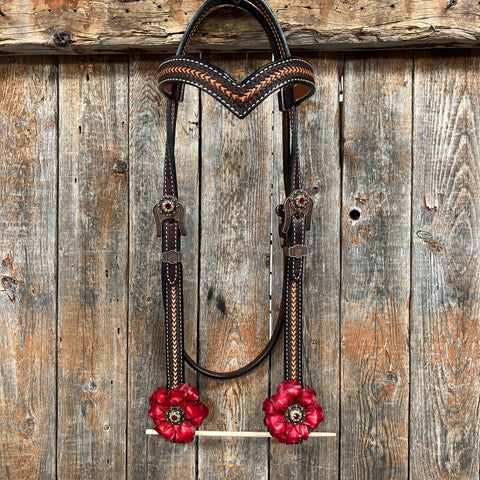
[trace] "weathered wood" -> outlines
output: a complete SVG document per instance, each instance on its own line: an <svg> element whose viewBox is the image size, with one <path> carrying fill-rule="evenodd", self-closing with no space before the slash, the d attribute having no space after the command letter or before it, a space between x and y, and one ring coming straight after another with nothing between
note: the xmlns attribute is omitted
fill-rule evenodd
<svg viewBox="0 0 480 480"><path fill-rule="evenodd" d="M61 58L57 85L57 60L43 57L0 60L0 470L0 479L149 478L227 478L318 479L355 478L470 479L479 477L479 402L478 308L479 192L480 54L470 51L416 54L413 86L411 54L346 56L343 182L340 186L338 136L337 69L342 63L336 54L309 55L317 71L318 94L300 109L301 155L306 188L317 198L307 260L305 303L305 382L316 389L327 418L318 430L339 433L339 438L314 439L292 448L264 439L200 439L190 445L174 445L144 433L152 425L148 415L148 397L164 380L164 336L158 255L161 245L155 234L151 208L161 191L165 129L163 103L154 80L160 57L134 55L129 65L126 57ZM180 109L177 150L180 195L187 205L188 237L183 240L188 349L195 355L198 314L200 321L200 360L214 368L232 368L254 357L267 338L270 183L274 183L273 205L281 202L279 130L275 96L250 118L237 122L210 98L189 88ZM201 378L200 391L211 412L202 430L262 430L261 402L268 396L267 364L239 381L218 382ZM212 58L214 62L242 75L268 60L264 56L240 60ZM273 355L270 382L274 389L283 374L283 347ZM58 389L55 393L57 267L58 263ZM274 269L273 307L278 310L281 270ZM411 320L411 373L408 352L409 281L412 285ZM271 181L270 145L274 144L276 177ZM246 234L245 214L253 215L254 234ZM57 153L57 107L60 111L60 135ZM197 226L199 210L203 216L201 233ZM195 383L195 375L187 368L189 382ZM412 233L409 199L413 198Z"/></svg>
<svg viewBox="0 0 480 480"><path fill-rule="evenodd" d="M410 230L412 90L412 62L411 53L395 55L369 55L347 56L344 83L344 155L342 188L343 206L342 216L341 373L341 460L342 478L406 479L408 474L408 412L409 390L408 313L410 278Z"/></svg>
<svg viewBox="0 0 480 480"><path fill-rule="evenodd" d="M59 101L60 105L59 128L60 165L59 176L59 246L58 269L59 280L58 303L59 315L58 380L58 478L90 478L121 479L125 477L126 417L126 354L127 328L128 186L125 167L128 162L128 71L126 57L94 58L61 58L59 74Z"/></svg>
<svg viewBox="0 0 480 480"><path fill-rule="evenodd" d="M272 114L272 104L269 98L244 120L238 120L218 102L206 94L202 94L201 235L201 255L199 297L199 355L201 362L216 370L233 370L249 362L260 352L268 340L269 294L270 209L270 187L272 179ZM201 395L211 410L202 428L206 430L257 430L263 425L262 402L268 395L268 362L246 376L225 382L201 378ZM238 479L265 479L268 474L268 445L263 439L200 439L199 443L198 460L199 477L204 480L221 478ZM213 57L208 60L232 73L236 78L243 78L269 60L267 56L256 56L237 58Z"/></svg>
<svg viewBox="0 0 480 480"><path fill-rule="evenodd" d="M187 24L201 4L202 0L170 1L147 0L140 2L74 0L30 0L26 1L5 0L0 9L0 53L88 53L122 51L140 51L173 52ZM272 0L270 4L285 31L291 47L318 50L373 48L480 45L480 21L476 0L460 0L456 6L447 9L448 0L384 0L377 2L346 0L332 0L322 4L306 1L284 2ZM214 20L207 20L200 33L198 45L211 47L217 50L266 49L268 43L262 39L261 30L254 20L240 21L230 11L216 16Z"/></svg>
<svg viewBox="0 0 480 480"><path fill-rule="evenodd" d="M56 343L56 267L57 99L56 79L57 65L54 58L39 58L1 59L0 65L0 315L0 478L7 480L39 479L46 480L55 478L55 436L56 396L55 365Z"/></svg>
<svg viewBox="0 0 480 480"><path fill-rule="evenodd" d="M163 181L163 164L166 135L165 99L158 89L155 75L162 57L134 55L131 60L130 73L130 205L131 216L130 255L129 359L128 467L127 478L169 478L190 480L195 477L195 444L187 445L166 443L163 438L148 438L145 434L145 428L153 428L153 423L148 415L150 396L158 386L166 384L164 312L161 295L161 239L156 237L152 207L162 195ZM187 237L182 237L184 276L185 341L186 348L193 356L196 352L198 255L198 162L199 95L198 90L192 87L186 87L184 102L180 105L177 125L176 158L180 200L187 206ZM187 381L195 386L195 376L187 366Z"/></svg>
<svg viewBox="0 0 480 480"><path fill-rule="evenodd" d="M480 434L479 411L479 388L480 358L478 347L480 295L479 291L480 203L480 102L478 96L480 88L480 57L477 52L463 52L454 55L442 51L417 55L415 65L413 215L412 336L411 456L412 479L467 479L478 478Z"/></svg>
<svg viewBox="0 0 480 480"><path fill-rule="evenodd" d="M316 94L299 108L299 137L302 185L314 198L315 202L311 231L307 235L308 255L305 263L304 314L304 384L316 390L319 403L324 410L325 420L319 427L319 431L338 432L339 418L339 307L338 299L340 284L340 200L339 125L338 83L343 62L343 54L319 54L306 57L315 67ZM338 440L333 438L321 441L308 441L297 447L287 446L271 441L270 478L278 480L311 479L333 480L338 478ZM285 195L283 184L281 139L281 114L276 114L275 132L276 142L276 204L283 202ZM283 255L276 230L274 229L275 284L274 293L275 308L279 307L283 275ZM275 351L272 357L272 394L283 378L283 343Z"/></svg>

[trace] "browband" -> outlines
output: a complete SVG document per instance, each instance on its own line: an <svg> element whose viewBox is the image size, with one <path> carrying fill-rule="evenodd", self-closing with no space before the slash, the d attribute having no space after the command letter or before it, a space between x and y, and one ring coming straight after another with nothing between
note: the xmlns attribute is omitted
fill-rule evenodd
<svg viewBox="0 0 480 480"><path fill-rule="evenodd" d="M165 157L163 197L156 203L153 209L158 237L162 237L162 290L165 310L167 385L158 389L150 399L151 408L149 413L155 422L157 431L169 441L186 443L193 439L194 427L200 426L209 409L200 401L197 389L185 382L185 361L198 372L213 378L224 379L235 378L252 370L268 356L285 324L284 381L277 387L277 394L264 401L265 423L274 439L284 443L296 443L308 438L308 434L324 419L313 389L303 388L302 369L302 303L304 258L306 254L305 235L310 228L313 204L313 199L300 185L297 137L298 123L297 105L311 96L315 90L313 67L302 58L291 56L283 33L274 15L264 0L207 0L194 16L184 34L175 56L164 61L159 67L158 78L159 87L167 97L167 141ZM285 202L276 209L279 220L279 232L284 255L284 277L282 298L278 320L271 338L256 358L238 370L226 372L216 372L199 365L184 351L182 257L180 246L180 237L187 234L185 226L185 206L179 201L175 164L175 130L178 104L183 100L185 84L194 86L204 91L220 102L237 117L244 118L272 93L279 91L280 109L283 113L283 159ZM202 20L215 8L234 5L251 13L261 24L269 40L275 59L240 82L217 67L199 58L185 55L188 45Z"/></svg>

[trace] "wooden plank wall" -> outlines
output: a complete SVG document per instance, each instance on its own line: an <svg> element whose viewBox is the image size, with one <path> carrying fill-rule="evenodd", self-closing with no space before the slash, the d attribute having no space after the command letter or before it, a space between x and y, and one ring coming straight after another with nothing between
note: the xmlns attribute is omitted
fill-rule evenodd
<svg viewBox="0 0 480 480"><path fill-rule="evenodd" d="M164 382L164 335L160 289L160 244L155 235L151 207L161 193L165 101L156 90L155 75L160 55L0 58L0 479L254 479L478 479L480 453L478 280L480 235L480 55L475 51L437 51L431 52L307 54L317 72L318 92L301 110L300 123L304 184L316 200L306 271L305 314L305 381L316 389L327 418L319 429L337 433L337 438L315 439L289 447L265 440L203 439L188 445L173 445L143 434L152 425L147 413L149 395ZM187 349L210 367L230 369L247 361L260 349L269 332L270 209L282 199L280 172L280 120L273 97L244 122L234 119L208 97L189 87L179 115L177 156L181 196L188 209L188 235L184 244L186 277ZM205 428L262 429L261 403L282 376L282 344L274 349L271 360L246 377L222 383L187 373L188 381L198 384L210 411ZM241 78L268 60L263 54L209 58ZM278 240L274 234L273 317L278 310L280 287ZM253 216L257 228L253 233L246 230L245 212ZM339 79L343 75L343 102L339 102Z"/></svg>
<svg viewBox="0 0 480 480"><path fill-rule="evenodd" d="M122 52L162 53L175 51L181 35L190 20L202 4L203 0L95 0L3 0L0 9L0 54L84 54ZM373 2L366 0L330 0L323 2L304 0L269 0L269 4L281 25L291 48L335 51L372 48L424 48L428 46L471 47L480 45L480 20L478 14L478 0L387 0ZM207 18L190 46L224 51L265 50L269 48L268 41L258 23L249 15L240 15L229 7L215 13Z"/></svg>

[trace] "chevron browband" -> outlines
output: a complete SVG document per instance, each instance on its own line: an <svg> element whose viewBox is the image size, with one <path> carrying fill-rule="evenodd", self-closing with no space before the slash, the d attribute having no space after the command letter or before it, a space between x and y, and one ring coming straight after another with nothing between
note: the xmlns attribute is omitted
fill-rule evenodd
<svg viewBox="0 0 480 480"><path fill-rule="evenodd" d="M254 73L239 83L225 72L202 59L185 56L178 56L167 60L161 64L158 76L158 83L165 95L178 101L183 93L177 88L176 94L174 88L177 83L193 85L206 92L219 101L239 118L244 118L258 105L266 98L274 92L287 86L292 86L294 92L293 103L291 98L287 105L282 105L282 109L287 109L303 101L314 93L314 77L311 65L306 61L300 58L292 57L277 60L262 67Z"/></svg>
<svg viewBox="0 0 480 480"><path fill-rule="evenodd" d="M305 234L310 228L313 200L309 194L300 188L297 136L297 105L311 96L315 89L313 69L305 59L291 56L283 33L274 15L264 0L207 0L194 16L186 30L178 48L177 55L160 64L158 76L159 87L167 97L167 140L164 173L164 195L153 208L158 234L162 239L162 288L165 310L167 377L167 385L158 389L150 399L150 414L156 425L156 430L171 442L188 442L193 439L194 427L199 426L208 413L207 407L199 402L198 390L185 382L184 366L185 361L198 372L214 378L223 379L235 378L252 370L269 355L282 329L285 324L284 381L277 387L277 394L264 401L265 423L274 439L284 443L297 443L308 438L309 433L323 420L323 413L316 400L315 391L302 385L302 314L303 264L306 253ZM272 336L260 354L243 368L228 372L215 372L197 364L184 350L182 256L179 237L186 235L185 222L185 208L178 198L175 164L175 129L178 103L182 101L185 84L192 85L208 93L239 118L244 118L272 93L279 91L280 109L283 113L283 142L285 202L277 207L279 230L284 256L284 277L282 301L278 320ZM185 55L186 48L201 21L215 8L232 4L251 13L261 24L270 42L275 59L240 82L218 68L199 58Z"/></svg>

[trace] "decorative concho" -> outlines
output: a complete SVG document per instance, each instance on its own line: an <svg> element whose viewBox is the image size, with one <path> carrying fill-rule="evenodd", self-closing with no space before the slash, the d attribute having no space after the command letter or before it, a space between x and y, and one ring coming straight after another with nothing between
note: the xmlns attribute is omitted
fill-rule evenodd
<svg viewBox="0 0 480 480"><path fill-rule="evenodd" d="M297 190L291 194L290 200L293 206L297 209L302 210L306 208L310 200L309 196L305 191L301 190Z"/></svg>
<svg viewBox="0 0 480 480"><path fill-rule="evenodd" d="M170 215L174 213L177 209L178 202L176 198L171 196L165 196L160 200L159 204L161 211L166 215Z"/></svg>
<svg viewBox="0 0 480 480"><path fill-rule="evenodd" d="M186 416L185 411L179 407L175 406L171 406L167 411L165 415L166 420L172 425L179 425L185 420Z"/></svg>
<svg viewBox="0 0 480 480"><path fill-rule="evenodd" d="M285 201L283 206L283 210L281 230L282 233L287 233L291 223L292 216L297 215L304 214L305 218L305 231L310 230L313 207L313 199L306 191L298 189L292 192Z"/></svg>
<svg viewBox="0 0 480 480"><path fill-rule="evenodd" d="M285 413L285 417L288 423L295 425L301 424L305 418L306 416L306 412L303 406L296 404L289 406Z"/></svg>
<svg viewBox="0 0 480 480"><path fill-rule="evenodd" d="M186 235L185 218L185 207L176 197L169 195L165 195L157 202L153 208L153 211L157 228L157 236L162 236L162 222L167 219L170 222L177 220L181 235Z"/></svg>

